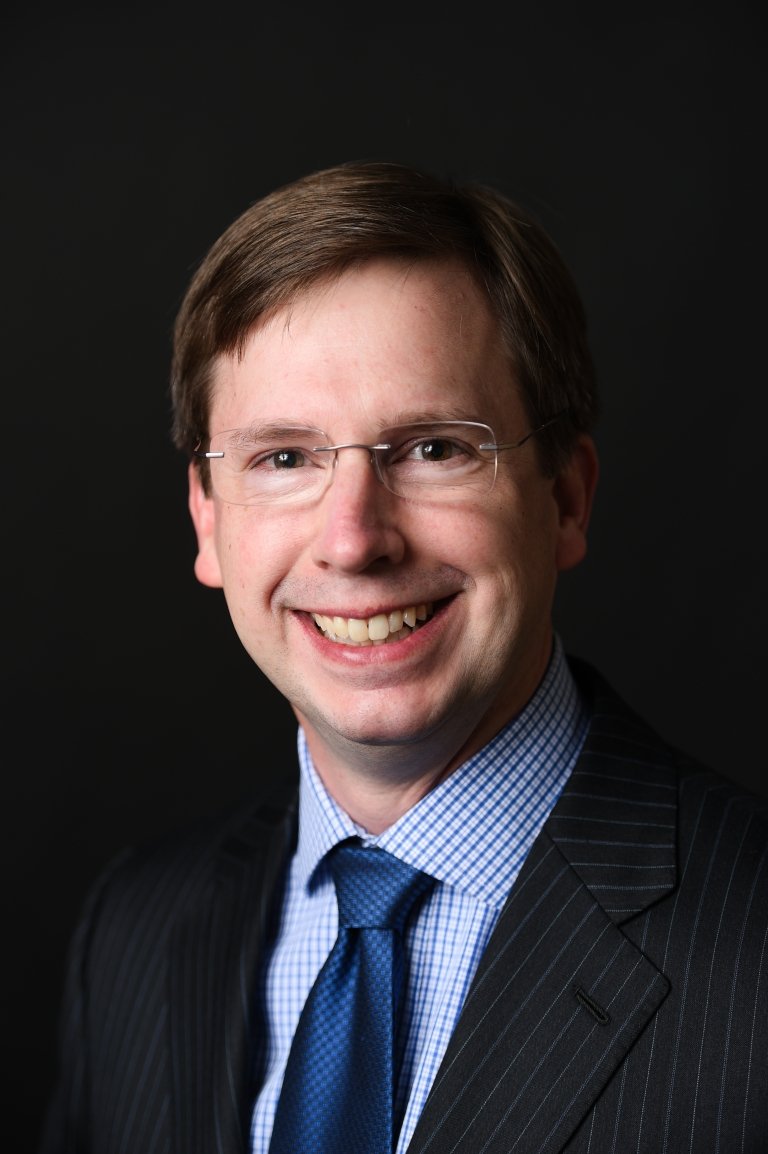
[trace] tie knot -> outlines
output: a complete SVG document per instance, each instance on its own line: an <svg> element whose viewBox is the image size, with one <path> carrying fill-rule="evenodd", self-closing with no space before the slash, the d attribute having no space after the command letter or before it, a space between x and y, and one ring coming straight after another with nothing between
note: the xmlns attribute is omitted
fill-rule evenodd
<svg viewBox="0 0 768 1154"><path fill-rule="evenodd" d="M434 883L434 879L427 874L402 862L384 850L346 842L336 847L329 856L329 866L335 883L339 913L339 926L349 928L386 928L401 931L415 903Z"/></svg>

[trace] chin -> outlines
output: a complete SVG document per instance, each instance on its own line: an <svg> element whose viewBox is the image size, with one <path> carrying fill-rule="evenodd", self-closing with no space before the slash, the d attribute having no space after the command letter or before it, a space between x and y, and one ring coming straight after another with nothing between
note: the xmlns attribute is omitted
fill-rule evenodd
<svg viewBox="0 0 768 1154"><path fill-rule="evenodd" d="M295 707L295 711L304 729L311 728L326 745L352 745L360 749L374 750L415 748L437 737L437 748L442 749L449 734L461 744L466 737L465 728L471 730L479 718L472 719L465 700L461 708L454 697L430 705L425 701L419 710L413 708L413 687L404 694L384 695L379 694L363 695L364 700L343 704L335 710Z"/></svg>
<svg viewBox="0 0 768 1154"><path fill-rule="evenodd" d="M328 736L333 739L363 747L379 748L407 746L428 738L434 730L434 725L426 726L413 724L409 726L386 724L361 720L356 723L348 717L342 719L322 719L310 724L320 733Z"/></svg>

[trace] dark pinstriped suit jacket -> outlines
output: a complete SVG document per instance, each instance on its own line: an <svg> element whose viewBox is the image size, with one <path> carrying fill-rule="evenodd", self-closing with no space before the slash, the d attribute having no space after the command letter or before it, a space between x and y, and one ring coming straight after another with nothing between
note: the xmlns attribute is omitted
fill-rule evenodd
<svg viewBox="0 0 768 1154"><path fill-rule="evenodd" d="M711 1154L768 1154L768 836L764 803L670 750L621 702L591 668L571 662L595 710L589 736L574 773L508 898L412 1141L408 1154L555 1154ZM282 870L294 837L294 814L262 806L176 843L143 850L119 860L94 892L76 937L64 1010L62 1075L41 1147L44 1154L232 1154L246 1150L250 1110L259 1075L252 1065L250 1041L259 1024L251 993Z"/></svg>

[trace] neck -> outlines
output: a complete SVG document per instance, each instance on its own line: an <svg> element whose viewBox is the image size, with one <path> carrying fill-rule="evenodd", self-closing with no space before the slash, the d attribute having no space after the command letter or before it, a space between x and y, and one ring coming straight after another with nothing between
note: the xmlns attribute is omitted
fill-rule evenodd
<svg viewBox="0 0 768 1154"><path fill-rule="evenodd" d="M380 747L371 750L368 758L357 758L354 765L330 756L327 746L316 741L312 732L305 730L308 748L314 765L327 791L356 824L372 834L379 834L392 825L466 759L460 756L442 764L422 764L409 747L386 752Z"/></svg>

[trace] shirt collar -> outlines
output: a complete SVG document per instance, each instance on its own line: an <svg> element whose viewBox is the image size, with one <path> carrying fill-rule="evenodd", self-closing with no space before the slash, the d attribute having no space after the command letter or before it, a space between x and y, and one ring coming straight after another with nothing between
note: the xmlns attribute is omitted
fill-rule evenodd
<svg viewBox="0 0 768 1154"><path fill-rule="evenodd" d="M484 746L380 835L373 838L356 825L325 788L311 760L303 729L297 734L300 768L299 835L293 866L299 885L310 886L315 869L328 851L339 842L353 836L385 849L404 861L494 907L500 908L534 839L558 797L570 773L586 733L588 717L569 668L559 638L555 637L551 660L541 683L526 707Z"/></svg>

